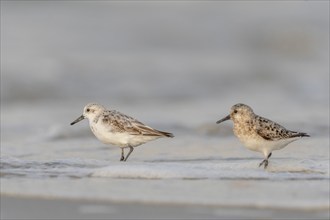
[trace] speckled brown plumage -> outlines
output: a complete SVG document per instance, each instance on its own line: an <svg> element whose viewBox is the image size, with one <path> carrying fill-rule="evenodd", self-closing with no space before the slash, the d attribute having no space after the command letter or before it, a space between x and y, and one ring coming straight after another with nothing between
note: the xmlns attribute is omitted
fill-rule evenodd
<svg viewBox="0 0 330 220"><path fill-rule="evenodd" d="M234 133L238 138L247 148L251 150L260 152L264 154L265 159L260 165L264 164L266 169L268 163L268 159L271 155L273 150L279 150L283 148L292 142L302 137L309 137L309 135L305 133L301 132L297 132L288 130L282 126L270 120L260 116L256 115L250 107L244 104L239 103L235 105L231 108L230 114L217 122L218 123L231 119L234 123L234 127L233 129Z"/></svg>

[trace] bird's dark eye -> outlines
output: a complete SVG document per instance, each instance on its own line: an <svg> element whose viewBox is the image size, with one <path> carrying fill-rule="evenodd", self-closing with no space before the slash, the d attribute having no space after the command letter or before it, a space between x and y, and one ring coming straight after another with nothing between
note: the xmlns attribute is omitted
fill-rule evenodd
<svg viewBox="0 0 330 220"><path fill-rule="evenodd" d="M235 115L237 112L237 110L234 110Z"/></svg>
<svg viewBox="0 0 330 220"><path fill-rule="evenodd" d="M88 108L85 110L88 112L91 110Z"/></svg>

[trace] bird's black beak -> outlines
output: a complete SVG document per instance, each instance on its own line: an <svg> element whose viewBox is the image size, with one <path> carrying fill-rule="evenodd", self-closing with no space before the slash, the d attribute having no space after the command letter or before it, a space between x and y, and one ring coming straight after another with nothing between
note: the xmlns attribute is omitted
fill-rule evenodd
<svg viewBox="0 0 330 220"><path fill-rule="evenodd" d="M227 116L221 119L216 122L218 124L225 121L230 119L230 115L227 115Z"/></svg>
<svg viewBox="0 0 330 220"><path fill-rule="evenodd" d="M73 125L82 120L86 118L82 115L81 116L71 123L69 124L72 125Z"/></svg>

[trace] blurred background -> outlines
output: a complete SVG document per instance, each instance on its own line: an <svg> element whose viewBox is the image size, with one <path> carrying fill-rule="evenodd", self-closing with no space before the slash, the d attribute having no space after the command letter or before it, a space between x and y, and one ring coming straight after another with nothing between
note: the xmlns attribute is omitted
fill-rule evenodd
<svg viewBox="0 0 330 220"><path fill-rule="evenodd" d="M228 110L232 104L243 102L266 112L274 108L287 113L297 110L291 104L312 111L314 107L328 109L329 105L329 14L327 1L252 2L229 2L225 1L213 2L164 2L130 1L126 2L106 1L49 1L45 2L37 1L22 2L18 1L2 1L1 6L1 94L2 109L10 105L22 103L61 103L62 101L77 102L81 108L88 102L97 101L109 107L115 106L119 108L123 104L133 106L150 105L161 107L168 105L175 111L176 105L182 107L182 102L191 102L197 107L186 111L203 111L199 114L213 114ZM78 106L72 105L59 108L73 108Z"/></svg>
<svg viewBox="0 0 330 220"><path fill-rule="evenodd" d="M215 125L215 121L227 115L231 106L240 102L250 105L256 113L276 121L290 129L310 133L314 139L308 142L307 147L320 147L312 153L305 149L298 152L290 151L288 156L304 158L324 156L325 161L329 159L329 1L164 1L1 1L1 141L2 181L9 181L2 189L3 193L14 192L20 195L20 179L11 178L14 172L30 177L46 171L39 166L54 169L52 162L66 159L65 168L74 168L71 174L83 167L96 165L105 166L108 160L115 161L119 158L119 150L115 148L112 153L103 149L103 145L92 136L87 125L83 123L71 128L68 124L81 115L84 106L90 102L97 102L109 108L118 110L158 129L173 132L177 137L170 142L158 141L136 151L133 155L137 161L154 158L177 159L215 156L251 158L256 161L260 155L245 150L233 136L231 123L226 123L221 126ZM72 158L88 159L93 156L98 161L78 162ZM225 176L230 179L237 175L236 171ZM53 170L53 175L59 175L64 170ZM33 183L24 189L38 188ZM329 174L327 167L323 168L327 179ZM89 190L82 188L81 195ZM31 171L31 162L36 170ZM64 189L58 188L57 195ZM257 173L257 178L265 174ZM165 149L174 149L170 153ZM208 146L208 151L201 148ZM309 168L315 167L307 163Z"/></svg>

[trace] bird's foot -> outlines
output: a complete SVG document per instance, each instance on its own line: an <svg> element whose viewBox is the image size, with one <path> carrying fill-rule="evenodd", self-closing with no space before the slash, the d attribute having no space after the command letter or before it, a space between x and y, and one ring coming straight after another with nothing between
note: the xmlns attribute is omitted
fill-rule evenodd
<svg viewBox="0 0 330 220"><path fill-rule="evenodd" d="M124 161L125 157L124 159L124 156L121 156L120 161Z"/></svg>
<svg viewBox="0 0 330 220"><path fill-rule="evenodd" d="M260 168L263 164L264 165L264 169L266 169L268 165L268 159L264 159L259 165Z"/></svg>

